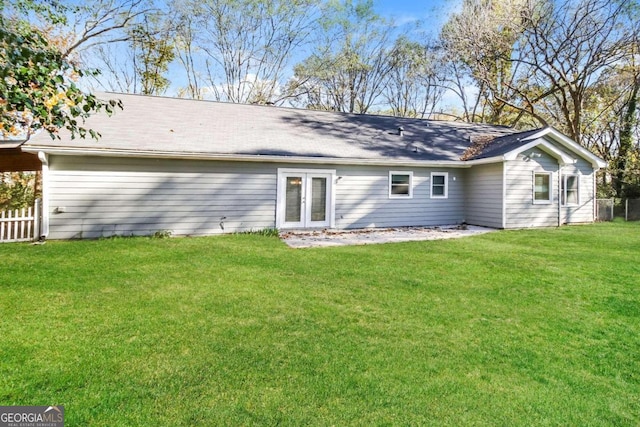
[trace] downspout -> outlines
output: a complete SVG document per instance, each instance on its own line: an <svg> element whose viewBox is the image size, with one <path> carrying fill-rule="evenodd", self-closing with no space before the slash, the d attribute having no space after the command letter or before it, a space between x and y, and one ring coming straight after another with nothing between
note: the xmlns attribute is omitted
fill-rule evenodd
<svg viewBox="0 0 640 427"><path fill-rule="evenodd" d="M46 153L40 151L38 154L38 158L42 164L42 203L41 207L42 211L42 218L40 234L40 240L47 239L49 232L49 166L48 157Z"/></svg>
<svg viewBox="0 0 640 427"><path fill-rule="evenodd" d="M502 229L507 229L507 209L506 205L507 201L507 162L505 159L502 163Z"/></svg>
<svg viewBox="0 0 640 427"><path fill-rule="evenodd" d="M563 164L559 160L558 165L559 165L558 172L558 180L557 185L558 183L557 189L558 187L557 193L558 199L557 197L558 209L558 226L559 228L562 224L562 208L561 204L562 196L562 172Z"/></svg>
<svg viewBox="0 0 640 427"><path fill-rule="evenodd" d="M598 219L597 214L597 173L599 169L594 169L593 176L593 187L592 218L592 222L594 222Z"/></svg>

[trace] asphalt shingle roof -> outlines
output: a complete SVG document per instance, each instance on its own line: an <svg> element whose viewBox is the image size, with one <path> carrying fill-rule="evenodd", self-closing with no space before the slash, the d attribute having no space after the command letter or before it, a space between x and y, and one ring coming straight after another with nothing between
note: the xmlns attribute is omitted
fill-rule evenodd
<svg viewBox="0 0 640 427"><path fill-rule="evenodd" d="M523 145L523 140L535 134L540 132L540 129L526 131L497 137L484 146L477 154L470 157L466 160L471 160L494 157L503 155L518 148L519 146Z"/></svg>
<svg viewBox="0 0 640 427"><path fill-rule="evenodd" d="M490 157L517 143L516 130L507 127L465 123L402 118L387 116L350 114L265 106L237 104L124 94L99 94L100 99L122 99L124 108L110 117L101 113L89 118L85 126L98 131L102 136L99 140L72 138L62 131L60 140L52 140L45 132L34 137L25 145L40 146L199 154L296 156L375 160L393 160L458 161L476 138L498 138L474 158ZM404 136L399 136L398 127L404 128Z"/></svg>

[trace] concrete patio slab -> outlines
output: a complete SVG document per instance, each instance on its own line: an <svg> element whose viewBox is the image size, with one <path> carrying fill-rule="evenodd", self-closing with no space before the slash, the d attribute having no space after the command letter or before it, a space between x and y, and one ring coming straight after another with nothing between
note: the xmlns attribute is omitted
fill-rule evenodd
<svg viewBox="0 0 640 427"><path fill-rule="evenodd" d="M410 227L380 228L345 230L289 230L280 233L280 238L289 246L293 248L326 247L333 246L379 244L411 241L434 240L458 238L482 234L498 230L492 228L462 225L452 225L448 226L428 227Z"/></svg>

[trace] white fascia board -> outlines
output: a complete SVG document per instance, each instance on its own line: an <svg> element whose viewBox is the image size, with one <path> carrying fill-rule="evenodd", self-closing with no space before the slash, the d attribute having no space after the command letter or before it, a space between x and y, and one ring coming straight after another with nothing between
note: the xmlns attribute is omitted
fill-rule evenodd
<svg viewBox="0 0 640 427"><path fill-rule="evenodd" d="M525 140L534 140L548 136L558 142L565 147L591 162L592 166L596 169L603 168L607 166L606 162L562 133L552 127L547 127L539 132L524 139Z"/></svg>
<svg viewBox="0 0 640 427"><path fill-rule="evenodd" d="M14 149L19 147L26 141L24 140L0 140L0 149Z"/></svg>
<svg viewBox="0 0 640 427"><path fill-rule="evenodd" d="M509 152L504 155L505 160L516 160L517 156L523 152L535 147L540 149L546 152L560 161L564 165L571 164L575 163L575 159L568 156L563 152L552 145L543 139L537 139Z"/></svg>
<svg viewBox="0 0 640 427"><path fill-rule="evenodd" d="M23 151L32 152L44 152L50 155L117 157L142 158L169 159L211 160L226 161L307 164L320 164L390 166L429 167L468 168L472 166L462 161L443 161L409 160L337 158L323 157L288 156L266 155L250 155L168 152L154 151L142 151L72 148L59 148L47 146L30 146L23 147Z"/></svg>
<svg viewBox="0 0 640 427"><path fill-rule="evenodd" d="M500 155L502 156L496 156L488 158L484 158L480 159L472 160L465 161L466 164L470 166L486 164L503 162L508 159L506 159L505 156Z"/></svg>

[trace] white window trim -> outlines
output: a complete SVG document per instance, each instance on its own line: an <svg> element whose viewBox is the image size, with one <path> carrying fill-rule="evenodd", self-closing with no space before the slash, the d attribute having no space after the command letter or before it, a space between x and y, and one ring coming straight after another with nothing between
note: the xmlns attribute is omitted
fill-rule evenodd
<svg viewBox="0 0 640 427"><path fill-rule="evenodd" d="M576 174L563 174L561 178L561 194L560 194L562 206L578 206L580 203L580 175ZM567 177L575 177L577 185L576 191L577 191L577 203L567 203Z"/></svg>
<svg viewBox="0 0 640 427"><path fill-rule="evenodd" d="M543 172L533 171L532 176L532 194L533 204L552 204L553 198L553 172ZM536 200L535 193L536 193L535 184L535 179L536 175L548 175L549 179L549 200Z"/></svg>
<svg viewBox="0 0 640 427"><path fill-rule="evenodd" d="M447 199L448 197L448 186L449 181L448 176L448 172L431 172L430 179L430 198L433 199ZM444 176L444 195L433 195L434 176Z"/></svg>
<svg viewBox="0 0 640 427"><path fill-rule="evenodd" d="M390 199L409 199L413 198L413 171L389 171L388 186L388 195ZM409 191L408 195L402 194L392 194L392 179L393 175L409 175Z"/></svg>

